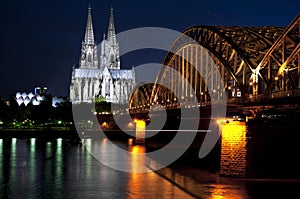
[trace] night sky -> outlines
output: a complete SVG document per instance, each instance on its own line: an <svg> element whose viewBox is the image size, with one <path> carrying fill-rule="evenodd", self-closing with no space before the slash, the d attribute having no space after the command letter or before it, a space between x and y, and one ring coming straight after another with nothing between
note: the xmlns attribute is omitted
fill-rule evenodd
<svg viewBox="0 0 300 199"><path fill-rule="evenodd" d="M62 0L7 0L0 3L0 13L1 29L0 33L1 43L0 65L1 69L0 78L0 97L7 98L18 91L25 92L33 91L34 87L41 84L48 87L48 93L60 96L68 96L72 65L78 65L81 45L84 36L88 5L92 6L93 21L95 37L98 43L102 40L102 35L107 32L110 6L114 8L115 25L117 33L134 28L145 27L160 27L172 29L181 32L191 26L197 25L248 26L288 26L300 11L300 1L292 0L274 1L253 0L249 1L201 0L187 1L167 0L153 0L149 1L137 0L125 0L119 1L99 0L95 1L79 0L66 1ZM128 68L151 62L156 63L161 63L165 53L157 50L144 50L121 57L121 68Z"/></svg>

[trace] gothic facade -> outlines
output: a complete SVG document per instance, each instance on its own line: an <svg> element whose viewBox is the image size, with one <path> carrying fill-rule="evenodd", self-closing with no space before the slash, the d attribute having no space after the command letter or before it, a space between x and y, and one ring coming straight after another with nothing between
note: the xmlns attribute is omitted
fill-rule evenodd
<svg viewBox="0 0 300 199"><path fill-rule="evenodd" d="M92 102L95 97L105 97L106 101L119 104L124 104L128 103L128 98L135 84L135 75L134 68L127 70L121 69L120 64L119 49L119 45L116 38L114 22L113 9L110 10L110 14L107 38L104 33L103 40L98 47L94 39L94 35L91 10L89 6L88 12L88 16L84 40L83 40L81 48L81 54L79 62L79 67L77 68L73 65L71 82L70 87L70 101L73 103ZM101 50L98 57L98 50Z"/></svg>

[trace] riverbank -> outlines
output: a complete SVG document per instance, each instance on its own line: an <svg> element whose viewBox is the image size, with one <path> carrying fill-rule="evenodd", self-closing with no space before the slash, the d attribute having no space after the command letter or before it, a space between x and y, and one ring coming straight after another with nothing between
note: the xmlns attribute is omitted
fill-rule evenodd
<svg viewBox="0 0 300 199"><path fill-rule="evenodd" d="M79 137L76 130L67 130L57 129L53 130L39 129L0 129L0 137L1 139L6 138L17 138L21 139L34 138L44 138L48 139L55 138L62 138L75 139L79 139Z"/></svg>
<svg viewBox="0 0 300 199"><path fill-rule="evenodd" d="M55 128L49 129L22 129L18 128L20 129L0 129L0 139L11 138L27 139L32 138L37 138L52 139L59 138L74 139L78 140L83 139L90 139L88 138L94 139L109 138L107 139L116 140L126 141L129 139L134 137L121 131L116 130L112 130L104 131L105 135L100 131L96 129L86 129L83 131L79 131L75 129L53 129Z"/></svg>

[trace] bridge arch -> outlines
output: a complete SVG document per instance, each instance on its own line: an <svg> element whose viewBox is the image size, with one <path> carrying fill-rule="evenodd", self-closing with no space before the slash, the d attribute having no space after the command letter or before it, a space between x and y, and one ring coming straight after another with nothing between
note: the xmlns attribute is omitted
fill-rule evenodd
<svg viewBox="0 0 300 199"><path fill-rule="evenodd" d="M283 96L279 92L284 91L286 95L291 91L300 95L299 89L300 85L300 13L288 27L275 27L271 26L255 27L215 26L196 26L186 29L173 43L166 54L162 63L162 67L157 75L155 83L147 88L152 88L151 95L147 89L147 97L144 97L141 104L152 105L156 103L174 107L178 102L179 97L185 100L190 96L196 95L199 103L208 103L212 95L220 95L222 89L226 91L228 102L236 103L241 102L245 103L272 98L276 95ZM174 71L180 73L192 86L195 93L191 93L185 85L177 79ZM173 90L180 86L181 88L181 93L185 92L185 96L174 96ZM217 72L221 75L223 81L215 82L218 81L214 77ZM216 65L217 71L212 71L210 68L212 64ZM210 90L214 93L208 93L207 86L211 86ZM161 98L158 102L157 95ZM187 61L192 59L194 63ZM167 88L159 85L167 85ZM202 78L205 73L206 79Z"/></svg>
<svg viewBox="0 0 300 199"><path fill-rule="evenodd" d="M152 83L148 83L142 84L144 83L138 83L134 88L132 93L129 99L129 109L132 110L138 110L149 109L150 105L149 103L150 101L151 93L153 89L154 84Z"/></svg>
<svg viewBox="0 0 300 199"><path fill-rule="evenodd" d="M204 84L200 77L203 73L207 73L206 76L211 72L210 76L213 77L215 73L220 72L224 85L221 85L220 81L218 85L213 85L211 90L218 92L219 89L225 89L229 97L233 91L237 96L239 91L246 99L252 91L252 76L253 72L266 51L270 48L280 34L285 29L274 27L247 28L241 27L227 27L205 26L196 26L187 29L175 40L166 55L163 61L163 65L168 66L180 71L185 78L188 78L194 89L198 98L202 99L206 102L210 97L207 92L207 88L202 88ZM202 59L206 59L202 56L211 57L214 64L216 64L219 71L209 71L209 64L205 66L200 63ZM168 75L166 73L167 67L162 67L156 79L156 83L161 83L161 81L165 81ZM185 60L187 55L189 59L199 59L196 63L197 66L193 66L189 63L181 60ZM153 91L151 100L152 104L156 95L157 96L160 89L159 87L154 86L154 88L159 90ZM190 38L198 43L199 47L195 44L185 38ZM186 66L184 70L180 70L184 67L177 66L184 63ZM205 79L205 82L214 81L214 79ZM182 59L178 58L178 54L182 57ZM260 34L265 32L266 36ZM198 70L201 74L195 73ZM195 85L200 82L200 85ZM206 69L200 69L204 67Z"/></svg>

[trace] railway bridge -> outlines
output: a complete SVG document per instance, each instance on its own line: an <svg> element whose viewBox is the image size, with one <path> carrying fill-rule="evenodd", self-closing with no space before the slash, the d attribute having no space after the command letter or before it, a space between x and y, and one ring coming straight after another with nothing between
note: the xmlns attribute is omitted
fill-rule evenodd
<svg viewBox="0 0 300 199"><path fill-rule="evenodd" d="M274 27L270 26L256 27L212 26L196 26L186 29L173 43L166 54L163 61L154 83L137 85L130 98L129 105L129 109L131 113L141 113L146 112L153 108L158 104L163 109L176 109L184 107L198 107L210 105L213 103L219 103L224 104L229 107L250 107L254 105L258 107L269 105L273 102L280 104L300 97L300 14L286 27Z"/></svg>

